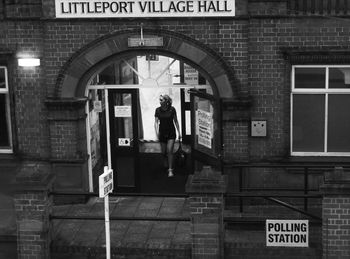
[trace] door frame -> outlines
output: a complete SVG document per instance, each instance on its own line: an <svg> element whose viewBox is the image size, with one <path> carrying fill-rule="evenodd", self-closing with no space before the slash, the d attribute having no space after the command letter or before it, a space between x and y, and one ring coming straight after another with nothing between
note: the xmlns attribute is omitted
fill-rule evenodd
<svg viewBox="0 0 350 259"><path fill-rule="evenodd" d="M192 141L195 131L192 126L194 115L191 108L193 101L190 94L190 102L185 103L185 91L194 91L209 99L215 103L214 109L216 118L215 122L221 127L221 120L219 114L221 117L220 108L220 99L215 90L215 83L209 78L207 78L207 84L190 85L184 83L184 78L180 78L182 82L167 86L171 88L173 87L181 89L180 93L181 107L182 119L181 124L183 138L185 137L186 129L185 125L189 122L186 119L186 110L190 112L189 116L191 120L190 124L191 132L187 139L189 144L193 147ZM143 86L136 84L110 84L106 85L93 85L86 87L86 93L94 89L103 89L105 97L106 133L106 139L108 167L112 169L112 152L111 148L110 115L109 98L108 91L113 90L132 89L136 91L142 88L148 88L147 86ZM89 165L89 189L92 190L94 184L92 175L91 156L89 156L88 167ZM221 166L221 150L219 156L214 158L209 156L207 161L217 166ZM212 95L199 92L209 87L212 91ZM218 130L219 136L217 143L221 145L222 141L221 136L221 130ZM87 133L88 139L90 139L89 128L90 125L87 121ZM88 153L91 154L90 141L87 141L88 145ZM186 61L177 57L181 64ZM136 122L134 125L138 125L138 118ZM196 153L195 149L193 149L192 153ZM185 144L186 139L183 139ZM192 163L192 169L194 168Z"/></svg>
<svg viewBox="0 0 350 259"><path fill-rule="evenodd" d="M221 99L202 91L205 89L195 88L194 86L182 85L175 86L185 88L184 91L189 91L190 95L190 103L191 107L190 111L191 123L191 151L192 163L191 167L193 172L195 168L194 164L196 160L200 161L204 161L210 165L214 166L216 168L222 169L222 154L223 150L222 143L222 132L221 128L222 124L221 103ZM215 157L211 156L199 151L194 148L194 137L196 133L194 126L195 117L193 108L194 100L194 96L210 100L213 104L215 116L214 121L217 125L218 130L216 132L216 144L217 156ZM115 85L116 86L108 85L101 85L99 86L87 87L87 93L91 90L100 89L104 91L105 107L106 133L107 161L108 167L112 169L112 160L110 123L109 91L114 90L130 90L137 91L141 86L129 85ZM93 188L94 184L93 179L93 175L91 163L91 156L89 156L88 167L89 191L93 193ZM87 150L89 154L91 154L90 139L90 127L89 116L86 117L86 124L87 140ZM135 183L137 187L136 189L140 187L139 178L139 168L137 174L135 174ZM133 118L133 123L138 124L137 118ZM89 108L87 104L87 113L89 112ZM186 128L182 128L183 133Z"/></svg>

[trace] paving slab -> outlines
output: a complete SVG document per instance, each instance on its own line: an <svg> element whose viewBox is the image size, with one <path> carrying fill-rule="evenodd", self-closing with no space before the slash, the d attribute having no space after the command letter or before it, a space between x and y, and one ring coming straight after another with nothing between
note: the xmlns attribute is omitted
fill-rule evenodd
<svg viewBox="0 0 350 259"><path fill-rule="evenodd" d="M89 216L91 215L91 211L92 207L91 205L81 204L75 204L70 207L69 210L66 215L75 216Z"/></svg>
<svg viewBox="0 0 350 259"><path fill-rule="evenodd" d="M105 213L104 203L102 203L96 202L95 204L91 205L90 215L96 216L100 216L104 217ZM114 211L114 208L118 205L115 203L109 203L109 211Z"/></svg>
<svg viewBox="0 0 350 259"><path fill-rule="evenodd" d="M158 216L159 208L154 208L146 209L148 208L140 209L140 208L136 210L134 216L137 217L154 217Z"/></svg>
<svg viewBox="0 0 350 259"><path fill-rule="evenodd" d="M175 216L181 217L182 215L183 210L183 206L181 205L175 204L174 206L168 205L164 206L164 204L160 209L158 215L158 216L163 217L177 217Z"/></svg>
<svg viewBox="0 0 350 259"><path fill-rule="evenodd" d="M111 216L127 217L131 217L135 216L135 214L137 210L137 206L115 206L113 210L109 210L111 211Z"/></svg>
<svg viewBox="0 0 350 259"><path fill-rule="evenodd" d="M53 232L56 234L53 237L53 239L56 244L56 245L65 246L63 245L69 246L73 241L73 239L76 233L80 228L82 224L82 220L62 220L60 224L59 225L59 230Z"/></svg>
<svg viewBox="0 0 350 259"><path fill-rule="evenodd" d="M53 215L61 216L65 216L68 215L69 211L72 209L73 212L74 208L73 209L71 208L73 205L68 204L70 205L53 206L52 211Z"/></svg>
<svg viewBox="0 0 350 259"><path fill-rule="evenodd" d="M166 238L172 239L172 238L174 235L178 222L160 222L158 223L153 225L153 226L149 234L149 238L152 239L168 239Z"/></svg>
<svg viewBox="0 0 350 259"><path fill-rule="evenodd" d="M101 232L104 232L105 228L104 227L104 223L103 221L99 221L85 220L78 231L76 233L72 242L71 241L71 245L78 246L85 246L89 247L91 246L95 246L96 242L99 237Z"/></svg>
<svg viewBox="0 0 350 259"><path fill-rule="evenodd" d="M127 229L126 235L135 234L148 234L152 228L152 224L149 223L151 222L143 221L137 221L129 224L128 231Z"/></svg>

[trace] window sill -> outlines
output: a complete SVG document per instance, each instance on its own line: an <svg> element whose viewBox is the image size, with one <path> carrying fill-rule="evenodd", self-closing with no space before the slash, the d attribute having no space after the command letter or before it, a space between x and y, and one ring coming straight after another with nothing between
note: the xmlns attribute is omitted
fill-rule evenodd
<svg viewBox="0 0 350 259"><path fill-rule="evenodd" d="M290 162L311 162L334 163L345 163L349 162L350 164L350 156L332 156L328 155L318 156L305 156L307 155L301 156L296 156L292 155L287 159L289 163Z"/></svg>
<svg viewBox="0 0 350 259"><path fill-rule="evenodd" d="M13 150L11 149L0 149L0 154L13 154Z"/></svg>

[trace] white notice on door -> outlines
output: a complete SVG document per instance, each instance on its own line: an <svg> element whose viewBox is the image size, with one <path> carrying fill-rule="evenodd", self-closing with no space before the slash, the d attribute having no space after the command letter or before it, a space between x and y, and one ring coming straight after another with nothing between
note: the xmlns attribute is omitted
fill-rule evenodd
<svg viewBox="0 0 350 259"><path fill-rule="evenodd" d="M114 109L115 117L131 117L131 106L114 106Z"/></svg>
<svg viewBox="0 0 350 259"><path fill-rule="evenodd" d="M197 110L197 114L196 119L197 119L196 123L197 127L196 132L198 136L198 144L202 145L210 149L211 149L212 145L211 140L212 142L213 131L213 127L212 114L202 110Z"/></svg>
<svg viewBox="0 0 350 259"><path fill-rule="evenodd" d="M118 145L121 146L130 146L130 138L118 138Z"/></svg>
<svg viewBox="0 0 350 259"><path fill-rule="evenodd" d="M190 85L198 85L198 71L190 66L186 64L184 64L184 78L185 84Z"/></svg>

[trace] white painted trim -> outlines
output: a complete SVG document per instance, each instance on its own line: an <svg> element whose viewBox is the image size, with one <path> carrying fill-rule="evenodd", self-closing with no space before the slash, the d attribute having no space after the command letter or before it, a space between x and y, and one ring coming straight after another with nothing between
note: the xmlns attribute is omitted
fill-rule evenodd
<svg viewBox="0 0 350 259"><path fill-rule="evenodd" d="M318 156L322 157L329 156L350 156L350 151L349 153L343 152L292 152L291 155L294 156Z"/></svg>
<svg viewBox="0 0 350 259"><path fill-rule="evenodd" d="M290 115L290 152L292 155L293 147L293 91L295 79L295 67L292 67L292 68L291 78L292 90L290 94L290 108L291 106Z"/></svg>
<svg viewBox="0 0 350 259"><path fill-rule="evenodd" d="M109 110L108 92L108 90L106 89L104 89L105 95L105 106L106 112L105 110L106 122L106 137L107 149L108 167L109 169L113 169L112 167L111 156L110 135L110 127Z"/></svg>
<svg viewBox="0 0 350 259"><path fill-rule="evenodd" d="M1 69L4 69L5 81L5 88L1 88L0 90L0 94L4 94L5 95L6 107L6 115L5 113L6 118L9 142L9 147L4 148L0 148L0 153L12 154L13 152L12 130L11 118L11 115L10 108L11 110L9 94L8 77L8 72L7 67L3 66L0 66Z"/></svg>
<svg viewBox="0 0 350 259"><path fill-rule="evenodd" d="M325 103L324 107L325 111L325 115L324 128L324 152L327 153L328 151L328 93L325 93L325 99L324 97ZM326 76L325 81L326 79L325 86L328 91L329 87L329 67L326 67Z"/></svg>
<svg viewBox="0 0 350 259"><path fill-rule="evenodd" d="M13 150L11 149L0 149L0 154L12 154L13 152Z"/></svg>
<svg viewBox="0 0 350 259"><path fill-rule="evenodd" d="M91 139L90 124L89 105L89 99L86 104L85 110L87 115L86 118L86 129L87 143L88 161L88 173L89 191L92 192L93 192L93 175L92 168L91 149ZM89 96L89 94L86 95ZM88 89L87 92L89 91Z"/></svg>
<svg viewBox="0 0 350 259"><path fill-rule="evenodd" d="M125 84L120 85L88 85L88 87L86 87L90 90L95 89L146 89L155 88L153 89L166 88L177 88L175 89L183 88L187 88L204 89L211 88L211 86L209 85L189 85L185 84L165 85L161 85L153 87L145 86L141 85L143 84L138 85L134 84Z"/></svg>
<svg viewBox="0 0 350 259"><path fill-rule="evenodd" d="M350 68L350 65L336 65L328 64L324 64L322 65L293 65L294 68L304 68L302 67L309 68L323 68L321 67L327 68L325 67L333 68L337 68L341 67Z"/></svg>
<svg viewBox="0 0 350 259"><path fill-rule="evenodd" d="M350 156L350 152L328 152L328 148L327 144L328 140L328 100L329 94L350 94L350 89L343 88L333 89L329 89L329 68L350 68L350 65L292 65L291 82L291 87L290 100L291 104L290 121L290 151L292 156ZM293 152L293 96L296 94L321 94L325 96L325 114L324 137L324 152ZM299 88L295 89L295 68L325 68L325 88Z"/></svg>
<svg viewBox="0 0 350 259"><path fill-rule="evenodd" d="M328 151L328 94L325 94L325 113L324 130L324 152L327 153Z"/></svg>
<svg viewBox="0 0 350 259"><path fill-rule="evenodd" d="M350 94L350 89L343 89L345 90L337 89L296 89L292 92L295 94L299 94L297 93L304 94L323 94L327 93L338 94Z"/></svg>

